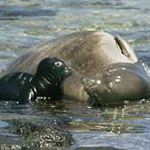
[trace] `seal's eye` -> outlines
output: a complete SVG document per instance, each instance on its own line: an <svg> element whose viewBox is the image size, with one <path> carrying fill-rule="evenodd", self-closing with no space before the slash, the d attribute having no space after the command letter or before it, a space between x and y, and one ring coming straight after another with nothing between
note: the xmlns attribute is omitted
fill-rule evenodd
<svg viewBox="0 0 150 150"><path fill-rule="evenodd" d="M62 62L58 61L56 63L55 61L55 66L58 67L62 66L63 65Z"/></svg>

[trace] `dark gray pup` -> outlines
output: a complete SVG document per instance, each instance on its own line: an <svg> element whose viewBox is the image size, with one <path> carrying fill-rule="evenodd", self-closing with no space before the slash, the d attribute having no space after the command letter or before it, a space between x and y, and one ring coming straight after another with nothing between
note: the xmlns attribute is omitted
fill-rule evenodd
<svg viewBox="0 0 150 150"><path fill-rule="evenodd" d="M12 100L22 104L31 101L33 102L37 97L43 97L54 100L61 99L62 95L62 92L60 86L65 77L67 77L71 72L71 71L62 60L55 58L48 58L50 57L43 59L39 64L36 71L35 75L32 75L28 73L19 72L15 73L12 73L5 76L0 79L0 100Z"/></svg>

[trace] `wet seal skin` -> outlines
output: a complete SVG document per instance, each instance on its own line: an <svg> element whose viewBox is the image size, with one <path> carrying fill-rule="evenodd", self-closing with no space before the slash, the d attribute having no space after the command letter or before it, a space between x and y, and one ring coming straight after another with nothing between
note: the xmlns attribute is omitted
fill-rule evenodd
<svg viewBox="0 0 150 150"><path fill-rule="evenodd" d="M145 66L142 64L138 63L134 64L126 63L120 64L115 64L104 69L100 76L96 79L97 78L93 79L85 78L82 80L85 88L90 96L89 98L89 102L94 105L97 104L97 105L108 106L125 104L128 101L135 101L143 99L148 99L146 98L150 97L149 91L150 91L149 87L150 83L150 76L146 70Z"/></svg>
<svg viewBox="0 0 150 150"><path fill-rule="evenodd" d="M62 93L61 86L60 86L65 77L70 76L71 72L70 68L66 66L66 64L61 60L53 57L53 58L48 57L48 58L43 59L39 64L37 68L35 75L32 75L28 73L19 72L15 73L12 73L5 76L0 79L0 100L4 100L11 101L9 100L16 101L22 104L22 103L26 103L30 101L33 102L39 98L40 99L44 99L57 100L61 99L63 94Z"/></svg>
<svg viewBox="0 0 150 150"><path fill-rule="evenodd" d="M34 47L28 52L20 57L11 64L8 68L5 73L6 74L16 71L21 71L30 73L34 75L38 63L43 59L48 56L52 57L56 57L64 60L66 64L74 70L72 74L66 78L64 80L61 86L65 98L86 102L90 100L95 103L95 99L101 101L109 103L109 105L114 104L121 103L127 100L132 101L140 100L142 98L146 98L148 94L149 88L149 75L147 75L147 70L144 69L144 66L137 63L138 59L134 51L131 47L122 37L118 36L113 36L108 33L103 32L99 32L83 31L58 38L58 39L46 42ZM93 86L89 86L88 81L82 81L89 78L89 81L94 80ZM94 85L101 80L102 83L97 86ZM109 76L109 71L113 70L113 69L117 71L112 71ZM122 69L125 68L125 70Z"/></svg>

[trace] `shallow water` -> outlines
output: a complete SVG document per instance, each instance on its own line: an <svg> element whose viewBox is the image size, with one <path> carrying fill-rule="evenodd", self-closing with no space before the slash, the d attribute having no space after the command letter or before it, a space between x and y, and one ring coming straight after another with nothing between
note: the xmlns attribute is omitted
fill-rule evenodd
<svg viewBox="0 0 150 150"><path fill-rule="evenodd" d="M44 41L54 39L58 37L78 31L87 30L107 31L114 35L119 34L129 41L134 48L139 59L150 66L150 35L150 1L148 0L143 1L139 0L134 1L126 0L55 0L31 0L27 1L23 0L0 0L0 72L2 73L8 64L24 53L29 50L30 47ZM11 122L17 121L18 126L23 130L29 124L34 122L40 124L39 122L44 122L43 128L50 124L45 119L51 122L61 120L60 122L64 124L63 128L69 131L72 135L75 141L71 146L67 147L64 145L63 149L71 149L82 150L86 149L117 150L149 150L150 144L150 102L141 101L141 102L119 108L108 108L105 110L94 109L80 103L70 104L63 106L64 109L60 109L61 106L56 109L52 107L45 109L40 109L29 105L25 106L15 106L13 107L8 104L0 104L0 142L1 148L6 149L7 144L8 145L7 149L21 149L21 143L28 145L35 142L31 134L29 139L25 138L27 133L18 133L17 125ZM23 127L22 122L26 123ZM18 125L21 123L21 127ZM26 149L30 149L27 146Z"/></svg>

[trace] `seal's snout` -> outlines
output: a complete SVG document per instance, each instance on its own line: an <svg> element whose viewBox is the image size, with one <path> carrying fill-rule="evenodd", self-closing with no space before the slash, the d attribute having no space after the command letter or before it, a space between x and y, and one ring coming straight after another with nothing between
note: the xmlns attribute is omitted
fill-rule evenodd
<svg viewBox="0 0 150 150"><path fill-rule="evenodd" d="M71 67L65 67L65 71L64 71L66 76L69 76L72 72L72 71Z"/></svg>

